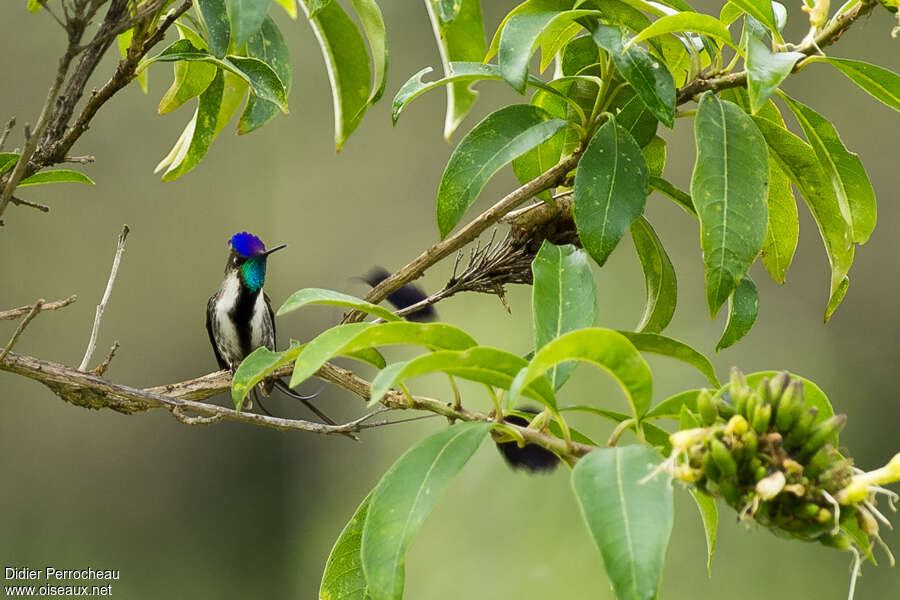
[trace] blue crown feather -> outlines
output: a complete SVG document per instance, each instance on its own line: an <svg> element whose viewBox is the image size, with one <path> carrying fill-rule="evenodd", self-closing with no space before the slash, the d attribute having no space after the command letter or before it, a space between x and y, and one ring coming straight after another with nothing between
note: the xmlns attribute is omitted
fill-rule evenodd
<svg viewBox="0 0 900 600"><path fill-rule="evenodd" d="M258 237L245 231L234 235L229 239L229 244L237 253L246 258L257 256L265 252L265 245Z"/></svg>

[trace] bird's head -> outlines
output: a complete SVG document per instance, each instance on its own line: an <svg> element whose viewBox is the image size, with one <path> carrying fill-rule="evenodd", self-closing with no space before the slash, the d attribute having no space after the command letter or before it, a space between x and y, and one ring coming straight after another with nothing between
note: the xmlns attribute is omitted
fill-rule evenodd
<svg viewBox="0 0 900 600"><path fill-rule="evenodd" d="M227 244L230 250L225 272L235 271L244 285L252 292L257 292L262 288L265 280L267 259L269 255L276 251L286 247L285 243L267 250L263 242L256 236L247 232L241 232L232 236Z"/></svg>

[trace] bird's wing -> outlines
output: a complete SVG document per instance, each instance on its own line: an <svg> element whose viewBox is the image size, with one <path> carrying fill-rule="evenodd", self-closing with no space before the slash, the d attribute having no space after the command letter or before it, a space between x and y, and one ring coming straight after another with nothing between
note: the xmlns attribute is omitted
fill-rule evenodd
<svg viewBox="0 0 900 600"><path fill-rule="evenodd" d="M273 347L269 350L277 351L277 337L275 323L275 315L271 303L269 296L264 292L263 293L264 299L270 322L271 323L272 333Z"/></svg>
<svg viewBox="0 0 900 600"><path fill-rule="evenodd" d="M206 327L211 345L220 369L227 369L230 367L219 352L215 339L212 327L212 316L215 309L215 301L217 294L214 294L209 298L206 313Z"/></svg>

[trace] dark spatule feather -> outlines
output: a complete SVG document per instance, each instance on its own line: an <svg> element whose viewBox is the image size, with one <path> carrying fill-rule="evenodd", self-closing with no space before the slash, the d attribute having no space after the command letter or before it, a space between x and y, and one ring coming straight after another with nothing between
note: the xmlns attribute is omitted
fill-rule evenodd
<svg viewBox="0 0 900 600"><path fill-rule="evenodd" d="M401 310L425 300L428 296L422 289L413 284L406 284L385 298L397 309ZM420 322L429 322L437 319L437 314L433 305L428 305L405 316L408 320ZM390 273L379 265L371 269L362 279L367 283L374 287L389 277Z"/></svg>
<svg viewBox="0 0 900 600"><path fill-rule="evenodd" d="M519 447L516 441L496 443L497 448L509 466L515 470L521 470L531 473L550 473L559 465L559 458L552 452L534 444L527 444L523 447ZM530 423L524 418L514 415L507 415L503 420L513 425L526 426ZM538 412L531 409L518 409L524 412L536 414Z"/></svg>

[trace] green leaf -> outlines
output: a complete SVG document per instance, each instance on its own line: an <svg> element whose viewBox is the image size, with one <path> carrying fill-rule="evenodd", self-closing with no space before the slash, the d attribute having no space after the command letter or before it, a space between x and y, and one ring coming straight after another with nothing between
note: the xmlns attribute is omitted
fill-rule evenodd
<svg viewBox="0 0 900 600"><path fill-rule="evenodd" d="M694 367L709 380L714 387L720 387L714 368L705 356L685 343L656 333L642 332L618 331L633 344L638 351L652 353L676 359Z"/></svg>
<svg viewBox="0 0 900 600"><path fill-rule="evenodd" d="M596 44L590 36L583 36L571 40L562 50L560 57L560 64L562 75L569 76L575 75L589 65L597 64L599 60L599 50Z"/></svg>
<svg viewBox="0 0 900 600"><path fill-rule="evenodd" d="M224 79L224 86L222 99L217 117L215 130L213 136L217 137L238 110L245 97L246 97L249 86L245 80L231 72L227 71L223 71ZM277 107L269 103L269 104L277 113ZM251 95L250 98L252 100L256 97Z"/></svg>
<svg viewBox="0 0 900 600"><path fill-rule="evenodd" d="M711 576L711 565L716 546L717 538L718 512L715 498L704 492L693 488L690 492L698 508L704 528L708 551L707 567L710 578Z"/></svg>
<svg viewBox="0 0 900 600"><path fill-rule="evenodd" d="M679 417L679 429L681 430L695 428L701 426L699 421L690 410L687 405L683 405Z"/></svg>
<svg viewBox="0 0 900 600"><path fill-rule="evenodd" d="M370 49L372 62L374 66L374 80L368 102L371 106L384 94L388 64L388 51L385 24L381 10L375 0L350 0L358 17ZM452 0L456 2L461 2L461 0Z"/></svg>
<svg viewBox="0 0 900 600"><path fill-rule="evenodd" d="M271 18L267 17L258 31L251 36L247 43L247 54L264 62L276 73L283 84L286 96L290 91L292 86L292 71L289 51L280 30ZM276 105L255 95L251 95L248 100L238 124L238 134L245 134L259 128L273 118L279 111Z"/></svg>
<svg viewBox="0 0 900 600"><path fill-rule="evenodd" d="M431 82L422 82L422 77L433 70L429 67L423 69L411 77L398 91L392 103L392 118L395 125L400 114L411 101L430 90L450 84L465 84L467 88L471 83L480 80L502 80L499 67L492 64L483 64L479 62L451 62L447 67L447 77ZM537 78L530 75L528 85L553 94L560 98L565 98L565 94Z"/></svg>
<svg viewBox="0 0 900 600"><path fill-rule="evenodd" d="M445 238L458 223L491 177L501 168L515 158L548 139L568 124L565 120L553 118L544 110L530 105L510 105L489 115L468 133L453 152L442 176L437 197L437 218L441 239Z"/></svg>
<svg viewBox="0 0 900 600"><path fill-rule="evenodd" d="M567 128L559 131L546 141L538 145L512 161L512 168L518 180L523 184L530 182L557 164L562 156L563 148L566 138ZM567 114L566 102L559 96L539 89L532 97L530 104L542 109L554 117L565 118ZM552 202L551 190L543 190L537 197L546 202Z"/></svg>
<svg viewBox="0 0 900 600"><path fill-rule="evenodd" d="M608 329L596 328L589 328L569 332L548 343L535 353L527 368L522 370L516 377L508 395L511 402L518 398L523 388L558 364L566 361L577 360L591 362L606 370L614 377L624 390L636 419L640 418L650 405L652 394L652 375L646 362L631 342L620 333Z"/></svg>
<svg viewBox="0 0 900 600"><path fill-rule="evenodd" d="M675 102L675 85L672 75L662 63L641 46L633 46L625 52L623 37L625 33L619 26L598 25L593 34L593 38L611 57L618 71L631 86L647 107L662 123L671 128L674 124Z"/></svg>
<svg viewBox="0 0 900 600"><path fill-rule="evenodd" d="M528 65L532 56L537 49L539 39L546 30L569 25L573 20L588 16L601 16L600 11L582 10L568 10L560 12L541 12L514 14L501 30L498 54L498 62L503 78L515 89L524 95L526 89L528 74Z"/></svg>
<svg viewBox="0 0 900 600"><path fill-rule="evenodd" d="M19 153L0 152L0 174L4 173L11 169L18 161L19 157Z"/></svg>
<svg viewBox="0 0 900 600"><path fill-rule="evenodd" d="M759 301L757 288L749 276L745 276L734 290L728 302L728 317L724 331L716 346L716 351L732 346L749 332L757 318Z"/></svg>
<svg viewBox="0 0 900 600"><path fill-rule="evenodd" d="M462 0L461 4L456 16L451 23L441 23L436 13L435 0L425 0L437 44L439 48L442 65L446 76L451 76L451 62L481 62L486 52L485 34L480 4L480 0ZM447 85L447 105L444 129L444 137L448 140L471 109L477 96L477 92L470 90L468 83L458 81Z"/></svg>
<svg viewBox="0 0 900 600"><path fill-rule="evenodd" d="M124 58L127 56L127 52L131 44L133 37L133 28L118 35L118 44L121 56ZM145 69L138 74L136 78L140 87L145 94L148 92L148 72Z"/></svg>
<svg viewBox="0 0 900 600"><path fill-rule="evenodd" d="M781 52L773 53L762 40L753 35L747 35L747 54L746 58L747 70L747 85L752 113L756 114L782 82L791 72L796 62L806 56L801 52Z"/></svg>
<svg viewBox="0 0 900 600"><path fill-rule="evenodd" d="M628 132L618 126L614 119L610 119L599 128L587 147L577 169L574 183L573 212L580 239L585 249L598 264L602 266L630 226L643 212L648 184L647 169L640 148Z"/></svg>
<svg viewBox="0 0 900 600"><path fill-rule="evenodd" d="M664 178L658 177L649 177L649 186L653 189L659 192L673 200L689 214L696 215L696 210L693 204L693 200L689 194L679 189L673 184Z"/></svg>
<svg viewBox="0 0 900 600"><path fill-rule="evenodd" d="M674 268L657 235L648 221L643 217L638 217L631 226L631 237L643 271L645 287L645 297L644 312L635 330L657 333L663 331L670 322L675 310L677 299L677 282Z"/></svg>
<svg viewBox="0 0 900 600"><path fill-rule="evenodd" d="M784 99L788 103L818 159L828 176L835 191L844 219L851 223L854 242L862 244L866 242L874 229L877 211L875 194L862 163L857 154L849 151L843 144L833 125L811 108L785 95Z"/></svg>
<svg viewBox="0 0 900 600"><path fill-rule="evenodd" d="M244 399L251 390L280 367L289 364L299 355L304 346L298 342L294 341L287 350L279 352L273 352L264 347L259 347L243 360L233 375L231 391L232 399L236 410L240 410Z"/></svg>
<svg viewBox="0 0 900 600"><path fill-rule="evenodd" d="M333 0L308 0L308 7L309 11L308 16L309 18L313 18L319 14L319 12L329 5ZM305 0L299 0L302 2Z"/></svg>
<svg viewBox="0 0 900 600"><path fill-rule="evenodd" d="M849 286L849 277L845 276L843 280L840 283L837 289L832 295L827 305L823 320L827 323L842 301L846 293Z"/></svg>
<svg viewBox="0 0 900 600"><path fill-rule="evenodd" d="M170 113L206 90L215 77L217 72L216 65L209 63L197 61L181 61L173 63L174 79L170 87L161 99L158 108L158 113L162 115ZM188 27L180 23L176 23L181 38L187 40L198 49L205 50L206 42L198 34ZM142 70L141 75L146 74L147 70Z"/></svg>
<svg viewBox="0 0 900 600"><path fill-rule="evenodd" d="M215 136L217 121L224 93L224 76L222 70L217 70L216 75L212 82L200 96L198 106L192 119L185 130L188 134L176 156L162 177L163 181L172 181L190 171L200 162L207 152Z"/></svg>
<svg viewBox="0 0 900 600"><path fill-rule="evenodd" d="M339 151L349 137L358 126L369 104L371 81L368 52L365 41L356 25L338 3L333 1L314 14L311 11L312 0L301 0L301 5L309 17L309 21L324 56L334 101L335 139L336 149Z"/></svg>
<svg viewBox="0 0 900 600"><path fill-rule="evenodd" d="M563 12L572 9L576 0L525 0L506 14L498 26L487 50L483 58L483 62L487 63L498 53L502 35L506 26L512 18L518 15L524 15L540 13L550 13ZM549 62L553 57L547 55L546 48L542 53L542 62ZM565 26L570 23L564 23Z"/></svg>
<svg viewBox="0 0 900 600"><path fill-rule="evenodd" d="M398 321L402 319L384 308L353 296L336 291L318 288L304 288L292 294L277 311L277 316L283 315L308 305L325 305L336 306L365 312L388 321Z"/></svg>
<svg viewBox="0 0 900 600"><path fill-rule="evenodd" d="M648 177L658 177L663 174L667 158L667 148L665 140L659 136L655 136L647 145L641 148L642 153L648 170Z"/></svg>
<svg viewBox="0 0 900 600"><path fill-rule="evenodd" d="M783 284L785 280L785 274L791 263L798 243L799 231L798 213L790 179L780 166L776 158L769 156L769 182L767 190L767 231L761 254L762 263L776 283Z"/></svg>
<svg viewBox="0 0 900 600"><path fill-rule="evenodd" d="M461 7L462 0L436 0L437 11L442 23L450 23L455 19Z"/></svg>
<svg viewBox="0 0 900 600"><path fill-rule="evenodd" d="M814 407L819 411L813 423L819 423L833 416L834 412L832 405L821 388L811 381L791 372L789 376L800 380L804 389L804 396L807 407ZM772 378L780 372L776 371L760 371L745 376L745 380L750 387L754 388L761 382L763 378Z"/></svg>
<svg viewBox="0 0 900 600"><path fill-rule="evenodd" d="M645 446L633 445L624 447L600 449L591 452L577 463L572 472L572 485L588 528L603 557L603 563L618 600L653 600L657 597L661 581L664 558L674 519L672 489L667 477L657 476L642 482L653 466L660 462L660 458L654 450Z"/></svg>
<svg viewBox="0 0 900 600"><path fill-rule="evenodd" d="M231 24L225 0L195 0L196 11L206 31L210 50L215 56L222 58L226 55L231 38ZM261 1L257 0L255 4L268 4L267 0ZM238 2L232 4L238 8L245 3ZM242 43L236 43L235 47L241 47Z"/></svg>
<svg viewBox="0 0 900 600"><path fill-rule="evenodd" d="M570 331L593 326L596 320L598 305L594 281L586 253L570 244L559 246L545 240L532 263L533 282L532 301L535 341L534 349L538 350L551 341ZM566 382L577 363L565 363L554 366L547 375L556 390Z"/></svg>
<svg viewBox="0 0 900 600"><path fill-rule="evenodd" d="M24 187L43 184L54 183L82 183L94 185L94 182L89 177L77 171L66 169L58 169L54 170L42 171L23 179L19 182L18 187Z"/></svg>
<svg viewBox="0 0 900 600"><path fill-rule="evenodd" d="M866 92L894 110L900 111L900 75L882 67L861 61L841 58L825 57L811 57L809 62L825 62L834 66Z"/></svg>
<svg viewBox="0 0 900 600"><path fill-rule="evenodd" d="M617 93L610 104L610 112L615 113L617 124L629 132L640 147L644 147L657 137L656 133L659 121L630 86L625 86Z"/></svg>
<svg viewBox="0 0 900 600"><path fill-rule="evenodd" d="M647 420L663 418L678 418L681 413L683 406L692 411L696 411L697 402L697 398L701 391L697 389L679 393L664 400L647 412L644 418Z"/></svg>
<svg viewBox="0 0 900 600"><path fill-rule="evenodd" d="M493 424L481 422L456 424L429 436L408 450L385 474L373 492L362 534L361 558L371 600L400 600L403 594L406 553L419 529L443 492L488 435Z"/></svg>
<svg viewBox="0 0 900 600"><path fill-rule="evenodd" d="M517 373L528 365L526 360L514 354L490 347L477 346L461 351L435 351L402 363L396 363L381 371L372 381L369 406L375 406L392 387L409 379L436 372L440 372L503 389L508 389ZM523 390L523 394L554 410L556 406L553 388L547 378L539 377Z"/></svg>
<svg viewBox="0 0 900 600"><path fill-rule="evenodd" d="M717 98L713 93L706 93L701 97L694 127L697 157L691 183L691 195L700 223L709 315L713 318L757 257L765 240L767 221L765 198L768 175L768 156L763 138L751 119L736 104Z"/></svg>
<svg viewBox="0 0 900 600"><path fill-rule="evenodd" d="M806 201L816 221L823 239L831 267L831 281L829 299L834 298L852 264L854 253L854 248L850 226L843 218L835 193L811 147L789 131L771 121L757 117L755 121L766 140L771 156L775 158L779 166L791 179L798 188Z"/></svg>
<svg viewBox="0 0 900 600"><path fill-rule="evenodd" d="M361 561L361 548L362 534L372 496L371 492L360 505L337 539L327 560L319 591L319 600L366 600L368 596L367 585Z"/></svg>
<svg viewBox="0 0 900 600"><path fill-rule="evenodd" d="M688 31L705 34L720 40L730 46L736 48L726 27L716 17L694 12L682 12L662 17L643 30L626 44L626 50L639 42L661 35L679 33Z"/></svg>
<svg viewBox="0 0 900 600"><path fill-rule="evenodd" d="M268 12L270 0L230 0L230 10L233 47L240 48L244 46L252 35L256 33L265 19Z"/></svg>
<svg viewBox="0 0 900 600"><path fill-rule="evenodd" d="M777 25L771 2L771 0L731 0L732 5L733 4L768 28L778 42L782 41Z"/></svg>
<svg viewBox="0 0 900 600"><path fill-rule="evenodd" d="M282 6L291 19L296 20L298 15L296 3L296 0L273 0L278 4Z"/></svg>
<svg viewBox="0 0 900 600"><path fill-rule="evenodd" d="M478 345L473 338L458 328L443 323L422 323L399 321L378 324L368 323L352 323L339 325L325 331L309 342L295 363L291 384L292 388L315 374L324 363L336 356L352 354L371 347L384 345L407 344L422 345L432 350L462 350Z"/></svg>
<svg viewBox="0 0 900 600"><path fill-rule="evenodd" d="M27 0L26 7L29 12L33 14L39 11L42 6L40 0Z"/></svg>

